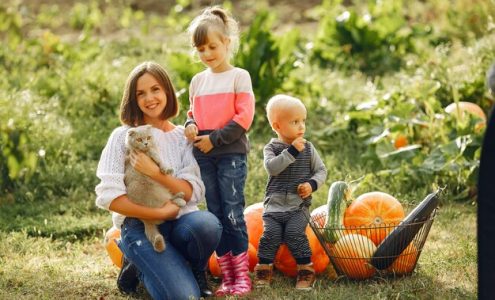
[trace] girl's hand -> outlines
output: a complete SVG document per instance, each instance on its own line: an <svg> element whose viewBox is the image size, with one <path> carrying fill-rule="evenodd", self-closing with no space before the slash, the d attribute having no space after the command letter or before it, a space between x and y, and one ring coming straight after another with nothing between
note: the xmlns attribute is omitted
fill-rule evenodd
<svg viewBox="0 0 495 300"><path fill-rule="evenodd" d="M299 183L297 190L299 196L303 199L307 198L311 195L312 191L312 189L311 185L307 182L304 183L300 184Z"/></svg>
<svg viewBox="0 0 495 300"><path fill-rule="evenodd" d="M197 136L194 141L194 146L204 153L207 153L213 149L213 145L209 137L209 135L204 135L200 136Z"/></svg>
<svg viewBox="0 0 495 300"><path fill-rule="evenodd" d="M198 129L196 125L195 124L191 124L186 127L184 132L185 136L190 142L194 142L195 139L198 133Z"/></svg>
<svg viewBox="0 0 495 300"><path fill-rule="evenodd" d="M293 146L300 152L304 150L306 141L303 137L297 137L292 143Z"/></svg>
<svg viewBox="0 0 495 300"><path fill-rule="evenodd" d="M160 174L160 169L158 165L148 156L142 152L136 151L132 151L130 154L130 164L139 172L149 177L153 178L159 174Z"/></svg>

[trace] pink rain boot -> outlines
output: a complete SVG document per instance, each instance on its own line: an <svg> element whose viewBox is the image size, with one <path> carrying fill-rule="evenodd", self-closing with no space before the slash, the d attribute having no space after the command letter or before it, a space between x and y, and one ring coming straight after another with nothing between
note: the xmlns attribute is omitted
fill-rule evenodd
<svg viewBox="0 0 495 300"><path fill-rule="evenodd" d="M248 252L246 251L236 256L232 256L232 262L235 279L235 283L233 286L232 295L240 296L244 296L250 292L252 288L252 284L249 275L249 261Z"/></svg>
<svg viewBox="0 0 495 300"><path fill-rule="evenodd" d="M232 294L233 285L235 281L234 272L234 268L231 261L233 256L230 251L222 256L217 258L221 270L222 278L222 282L219 288L215 291L215 296L221 297Z"/></svg>

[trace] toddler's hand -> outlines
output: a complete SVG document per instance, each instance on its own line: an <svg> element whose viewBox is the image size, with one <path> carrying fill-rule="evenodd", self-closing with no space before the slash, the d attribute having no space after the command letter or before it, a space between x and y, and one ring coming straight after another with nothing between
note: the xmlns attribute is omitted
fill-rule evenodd
<svg viewBox="0 0 495 300"><path fill-rule="evenodd" d="M300 152L304 150L305 149L305 145L306 141L303 137L297 137L292 143L293 146Z"/></svg>
<svg viewBox="0 0 495 300"><path fill-rule="evenodd" d="M201 151L204 153L207 153L212 150L214 146L213 145L209 137L209 135L201 135L203 136L198 136L195 138L194 145L196 147Z"/></svg>
<svg viewBox="0 0 495 300"><path fill-rule="evenodd" d="M185 136L190 142L194 142L195 139L198 133L198 129L196 125L195 124L191 124L186 127L184 132Z"/></svg>
<svg viewBox="0 0 495 300"><path fill-rule="evenodd" d="M311 185L307 182L304 183L300 184L299 183L297 190L299 196L303 199L308 198L311 194L313 190L312 189Z"/></svg>

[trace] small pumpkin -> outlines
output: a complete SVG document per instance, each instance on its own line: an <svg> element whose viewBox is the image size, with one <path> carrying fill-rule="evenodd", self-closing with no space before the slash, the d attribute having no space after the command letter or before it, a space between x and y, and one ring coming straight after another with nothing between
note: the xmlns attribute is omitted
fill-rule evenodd
<svg viewBox="0 0 495 300"><path fill-rule="evenodd" d="M464 118L466 113L471 114L481 119L475 126L475 130L477 131L481 130L485 126L487 118L484 112L481 107L474 103L470 102L458 101L460 102L455 102L450 104L445 108L445 112L449 114L453 115L460 119Z"/></svg>
<svg viewBox="0 0 495 300"><path fill-rule="evenodd" d="M316 273L319 274L325 271L329 263L329 259L324 250L313 231L308 225L306 231L306 233L312 253L311 260ZM276 255L274 263L275 267L284 274L291 277L295 277L297 274L297 264L290 251L286 245L282 244L279 248Z"/></svg>
<svg viewBox="0 0 495 300"><path fill-rule="evenodd" d="M208 261L208 268L210 272L210 273L213 277L218 278L221 276L221 270L217 259L216 252L214 252L210 257Z"/></svg>
<svg viewBox="0 0 495 300"><path fill-rule="evenodd" d="M328 209L327 208L327 204L324 204L316 208L312 211L310 215L311 219L318 227L322 228L324 227Z"/></svg>
<svg viewBox="0 0 495 300"><path fill-rule="evenodd" d="M111 227L106 233L104 239L104 243L107 253L114 265L116 265L119 269L122 268L122 262L123 254L119 247L117 243L120 239L120 234L121 234L120 230L115 227Z"/></svg>
<svg viewBox="0 0 495 300"><path fill-rule="evenodd" d="M344 215L344 225L349 232L361 234L369 237L378 246L393 228L403 220L405 215L404 210L400 202L395 198L387 193L379 192L371 192L360 195L347 208Z"/></svg>
<svg viewBox="0 0 495 300"><path fill-rule="evenodd" d="M372 277L377 270L368 262L376 250L376 247L372 240L363 235L357 234L349 234L342 237L330 248L330 252L338 269L351 279L364 279Z"/></svg>
<svg viewBox="0 0 495 300"><path fill-rule="evenodd" d="M404 147L408 145L408 140L406 136L402 134L398 134L395 138L394 141L394 145L395 149L399 149Z"/></svg>
<svg viewBox="0 0 495 300"><path fill-rule="evenodd" d="M397 258L389 268L387 268L387 271L392 272L398 275L402 275L407 274L412 272L417 262L419 254L418 250L414 244L415 243L410 243L404 250Z"/></svg>
<svg viewBox="0 0 495 300"><path fill-rule="evenodd" d="M263 202L259 202L251 205L245 208L244 212L244 216L246 224L248 236L249 243L253 245L257 251L259 245L259 241L261 237L264 230L262 217L263 209Z"/></svg>

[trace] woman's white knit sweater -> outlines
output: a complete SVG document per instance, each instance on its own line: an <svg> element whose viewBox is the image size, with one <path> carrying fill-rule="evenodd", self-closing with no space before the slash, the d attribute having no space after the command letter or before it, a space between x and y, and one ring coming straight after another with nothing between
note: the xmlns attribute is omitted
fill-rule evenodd
<svg viewBox="0 0 495 300"><path fill-rule="evenodd" d="M198 210L197 204L204 200L205 188L201 179L199 167L192 153L192 144L187 142L184 136L184 126L177 126L173 130L166 132L156 128L152 129L153 136L160 152L160 157L167 167L171 167L174 171L173 175L177 178L186 180L192 185L193 193L190 201L187 202L187 205L181 208L178 217L187 213ZM96 194L96 205L104 209L109 210L110 205L113 200L122 195L126 194L126 187L124 183L125 157L125 135L130 126L122 126L115 129L112 133L101 155L96 174L101 181L95 188ZM112 218L115 227L120 228L124 220L125 216L119 214L114 212Z"/></svg>

